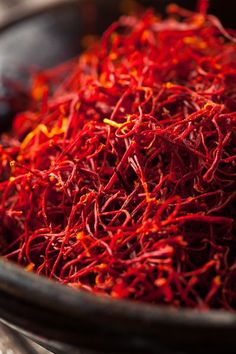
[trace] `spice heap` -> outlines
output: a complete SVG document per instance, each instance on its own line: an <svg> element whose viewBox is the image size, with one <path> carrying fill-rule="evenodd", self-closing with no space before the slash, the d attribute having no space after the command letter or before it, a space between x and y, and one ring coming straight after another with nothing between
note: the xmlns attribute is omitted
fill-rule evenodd
<svg viewBox="0 0 236 354"><path fill-rule="evenodd" d="M152 11L148 11L141 17L123 16L105 32L100 42L74 60L55 68L34 74L27 111L15 117L12 133L1 137L0 180L0 254L22 265L28 270L57 280L62 283L94 293L175 306L236 309L236 124L236 47L233 31L226 31L215 16L196 13L171 5L168 19L162 20Z"/></svg>

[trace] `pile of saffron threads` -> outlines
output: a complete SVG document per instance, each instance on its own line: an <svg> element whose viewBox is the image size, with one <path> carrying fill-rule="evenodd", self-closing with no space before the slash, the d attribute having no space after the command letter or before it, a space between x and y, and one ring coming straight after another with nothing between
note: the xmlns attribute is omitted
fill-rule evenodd
<svg viewBox="0 0 236 354"><path fill-rule="evenodd" d="M236 43L233 30L226 31L216 17L202 13L195 13L172 5L168 8L169 17L163 21L150 9L141 16L123 16L106 31L101 40L76 59L54 68L33 73L28 103L28 110L16 116L11 134L2 134L0 150L0 254L7 259L18 263L26 269L56 280L61 283L96 294L180 307L236 309L236 88Z"/></svg>

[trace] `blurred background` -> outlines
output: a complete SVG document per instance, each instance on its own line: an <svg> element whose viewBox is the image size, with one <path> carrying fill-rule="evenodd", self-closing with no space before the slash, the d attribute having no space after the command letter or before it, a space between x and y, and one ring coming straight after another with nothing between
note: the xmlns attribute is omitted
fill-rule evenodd
<svg viewBox="0 0 236 354"><path fill-rule="evenodd" d="M5 22L9 21L9 17L13 17L19 12L32 11L39 8L44 8L54 3L57 4L60 2L62 3L66 1L69 2L73 2L73 0L0 0L0 29ZM236 24L235 17L235 0L208 0L210 4L210 12L215 14L221 18L222 22L226 24L227 27L235 28ZM167 4L171 2L175 2L182 6L189 8L193 8L193 4L196 4L198 0L155 0L159 7L163 9ZM135 3L135 0L122 0L118 2L124 3L128 3L128 7L133 3ZM151 3L153 4L153 1L145 0L138 0L142 3L147 6ZM111 0L115 5L118 1L116 0ZM91 0L86 0L87 4ZM231 9L231 11L228 10Z"/></svg>
<svg viewBox="0 0 236 354"><path fill-rule="evenodd" d="M58 4L60 1L61 3L65 2L65 0L0 0L0 28L4 27L4 25L8 23L10 18L18 17L21 13L30 12L34 12L34 10L38 10L40 8L44 8L48 6L51 6L53 3ZM66 0L69 2L70 2L70 0Z"/></svg>

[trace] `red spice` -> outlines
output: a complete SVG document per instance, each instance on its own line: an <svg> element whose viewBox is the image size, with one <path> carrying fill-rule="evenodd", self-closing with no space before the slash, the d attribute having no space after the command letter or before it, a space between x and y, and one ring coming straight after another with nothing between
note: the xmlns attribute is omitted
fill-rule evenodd
<svg viewBox="0 0 236 354"><path fill-rule="evenodd" d="M150 302L197 308L236 308L236 235L235 231L236 167L236 51L233 31L227 32L216 18L206 14L207 2L201 1L200 13L194 13L175 6L170 7L171 16L162 22L152 11L147 11L142 18L123 16L105 32L100 43L84 53L77 59L52 69L37 73L33 77L28 111L20 114L15 119L12 133L1 137L0 180L0 251L3 256L20 264L28 271L33 271L74 287L101 294Z"/></svg>

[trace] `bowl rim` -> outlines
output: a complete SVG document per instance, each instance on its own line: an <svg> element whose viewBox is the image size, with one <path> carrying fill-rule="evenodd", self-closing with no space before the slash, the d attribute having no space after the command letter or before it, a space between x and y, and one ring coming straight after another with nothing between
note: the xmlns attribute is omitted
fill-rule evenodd
<svg viewBox="0 0 236 354"><path fill-rule="evenodd" d="M33 273L28 272L19 266L15 264L5 260L1 256L0 261L0 297L2 292L17 299L25 302L33 306L39 307L45 310L51 310L61 315L68 315L72 318L80 319L84 318L88 319L88 313L91 317L95 314L109 323L110 319L128 322L138 321L140 325L143 323L153 324L154 326L165 325L178 325L190 327L196 327L227 328L236 329L236 314L222 310L210 310L205 312L193 309L183 308L176 309L172 307L160 305L135 302L130 300L116 299L104 296L96 295L82 291L60 284L55 281Z"/></svg>
<svg viewBox="0 0 236 354"><path fill-rule="evenodd" d="M28 19L46 12L46 11L50 11L58 9L62 7L75 4L80 2L83 0L42 0L44 1L38 0L34 0L34 2L26 3L23 2L22 4L16 5L9 9L9 10L0 20L0 33L12 26L24 20Z"/></svg>
<svg viewBox="0 0 236 354"><path fill-rule="evenodd" d="M32 305L40 307L46 310L53 310L62 315L68 314L74 318L87 318L88 314L103 317L105 321L115 320L124 321L136 321L158 325L166 324L171 325L179 325L189 327L194 327L199 326L203 327L236 329L236 313L231 312L224 310L210 310L206 312L191 309L181 308L177 309L167 306L149 304L127 300L114 299L109 297L99 296L74 289L33 273L26 272L23 268L0 257L0 293L8 294L18 300L26 301ZM0 32L24 20L57 8L81 1L82 0L52 0L37 6L24 8L20 11L15 11L4 21L0 25Z"/></svg>

